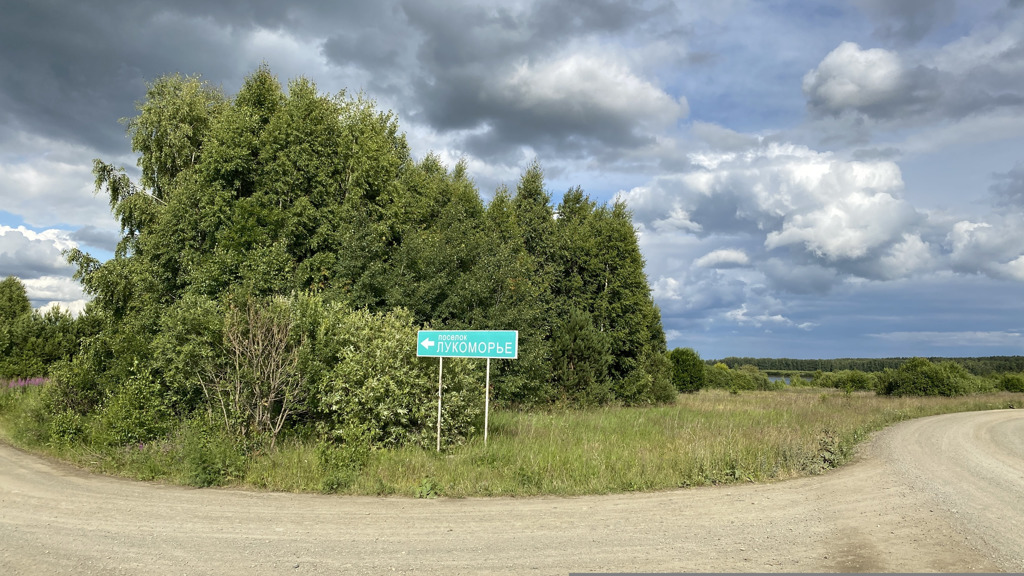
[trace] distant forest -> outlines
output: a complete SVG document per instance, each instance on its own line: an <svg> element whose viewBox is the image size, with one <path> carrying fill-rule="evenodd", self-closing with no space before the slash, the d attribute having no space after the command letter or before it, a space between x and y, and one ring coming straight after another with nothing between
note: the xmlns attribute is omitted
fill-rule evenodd
<svg viewBox="0 0 1024 576"><path fill-rule="evenodd" d="M732 368L750 364L765 372L786 371L812 372L817 371L831 372L845 370L857 370L865 372L880 372L886 369L897 369L910 359L905 357L879 358L800 359L777 358L728 357L720 360L708 360L707 364L723 363ZM974 375L986 375L997 373L1020 372L1024 371L1024 356L1012 356L964 357L957 358L929 357L928 361L937 362L952 360L960 364Z"/></svg>

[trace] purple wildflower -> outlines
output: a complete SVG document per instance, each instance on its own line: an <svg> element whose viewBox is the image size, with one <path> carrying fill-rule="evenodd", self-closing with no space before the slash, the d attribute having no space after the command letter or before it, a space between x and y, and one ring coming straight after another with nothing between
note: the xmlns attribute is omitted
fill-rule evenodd
<svg viewBox="0 0 1024 576"><path fill-rule="evenodd" d="M34 378L10 380L6 381L0 381L0 388L6 388L18 390L41 386L49 381L44 377L34 377Z"/></svg>

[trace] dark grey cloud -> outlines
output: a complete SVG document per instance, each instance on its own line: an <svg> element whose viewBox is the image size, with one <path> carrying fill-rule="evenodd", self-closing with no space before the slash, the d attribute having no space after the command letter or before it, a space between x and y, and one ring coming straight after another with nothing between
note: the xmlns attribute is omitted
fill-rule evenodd
<svg viewBox="0 0 1024 576"><path fill-rule="evenodd" d="M650 33L671 31L677 16L674 4L662 1L544 0L515 7L489 6L468 2L415 1L355 2L208 2L197 0L146 1L108 2L104 5L33 2L5 8L0 33L0 126L91 146L106 155L127 147L118 118L133 115L134 103L144 98L145 82L170 73L199 74L230 92L262 60L280 58L252 37L259 32L283 34L314 47L351 90L365 89L396 107L405 122L417 122L436 131L473 130L462 143L467 152L490 158L518 154L522 145L549 152L633 148L651 142L641 120L644 114L671 116L663 110L641 109L633 112L604 105L596 93L622 88L615 76L594 79L576 95L554 92L526 103L514 89L530 88L537 76L551 71L543 66L574 42L625 41ZM510 83L517 70L528 72L518 86Z"/></svg>
<svg viewBox="0 0 1024 576"><path fill-rule="evenodd" d="M875 24L874 36L884 41L896 44L912 44L918 42L937 29L952 22L956 12L955 0L856 0L856 3Z"/></svg>
<svg viewBox="0 0 1024 576"><path fill-rule="evenodd" d="M671 3L661 2L651 7L648 2L633 0L622 2L611 0L544 0L517 8L493 7L470 2L449 2L445 0L404 1L401 6L411 26L421 34L420 64L429 67L434 75L440 76L445 70L462 70L470 67L485 73L496 62L503 63L521 58L546 54L572 40L597 34L610 35L632 33L640 26L670 17L674 11Z"/></svg>
<svg viewBox="0 0 1024 576"><path fill-rule="evenodd" d="M212 20L201 26L202 18L188 11L189 6L150 2L108 2L106 6L79 3L24 2L5 7L0 25L0 108L3 112L0 121L9 129L19 129L48 137L91 146L106 153L124 150L123 128L116 121L133 113L133 104L144 96L145 82L167 73L205 73L215 78L221 77L230 64L225 57L231 50L231 40Z"/></svg>
<svg viewBox="0 0 1024 576"><path fill-rule="evenodd" d="M126 146L123 127L117 121L134 113L134 105L144 97L146 84L165 74L197 74L230 92L264 60L274 63L285 57L274 46L261 45L255 35L261 31L314 42L331 34L362 33L351 36L366 53L382 51L386 42L408 37L391 29L379 30L402 15L392 3L304 1L208 2L202 0L138 1L116 1L96 3L20 2L4 7L0 28L0 123L9 130L22 130L50 138L91 146L104 154L123 152ZM311 73L315 70L274 70L289 76ZM378 71L381 63L367 60L366 69Z"/></svg>
<svg viewBox="0 0 1024 576"><path fill-rule="evenodd" d="M990 189L995 198L995 202L997 206L1019 209L1024 209L1024 162L1021 162L1012 169L1004 173L998 173L993 175L995 182Z"/></svg>
<svg viewBox="0 0 1024 576"><path fill-rule="evenodd" d="M74 241L86 246L96 248L110 252L113 252L121 238L120 234L116 230L108 229L101 229L95 226L89 225L81 228L71 233L70 238Z"/></svg>
<svg viewBox="0 0 1024 576"><path fill-rule="evenodd" d="M816 264L803 265L777 258L773 258L764 262L760 268L773 289L787 292L793 294L827 294L844 279L833 268L821 266Z"/></svg>
<svg viewBox="0 0 1024 576"><path fill-rule="evenodd" d="M673 8L668 3L650 7L644 2L543 1L518 10L430 1L403 3L403 11L420 39L415 56L419 67L412 83L416 109L411 110L412 118L437 129L473 131L463 141L467 151L490 160L528 146L538 151L584 155L599 153L604 147L631 148L650 143L650 136L643 130L642 119L646 114L667 114L674 103L659 102L656 86L630 86L629 70L608 70L609 63L598 63L600 56L574 60L560 52L576 42L586 41L600 35L635 34L639 27L672 21ZM612 106L604 96L632 87L641 99L633 110ZM574 92L571 82L580 82Z"/></svg>
<svg viewBox="0 0 1024 576"><path fill-rule="evenodd" d="M116 145L107 127L121 115L134 98L128 86L137 83L138 77L130 67L109 66L112 55L110 40L114 29L104 11L80 4L59 5L55 3L25 2L14 7L6 6L0 24L0 95L0 120L7 129L15 128L78 142L88 139L91 144L108 149Z"/></svg>

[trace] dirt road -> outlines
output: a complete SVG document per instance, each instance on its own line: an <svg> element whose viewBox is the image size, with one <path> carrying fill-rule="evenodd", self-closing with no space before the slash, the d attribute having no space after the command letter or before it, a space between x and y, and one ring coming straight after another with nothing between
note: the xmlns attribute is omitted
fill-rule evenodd
<svg viewBox="0 0 1024 576"><path fill-rule="evenodd" d="M863 448L856 462L830 474L763 485L744 485L641 494L570 498L425 500L260 493L231 490L197 490L95 476L0 446L0 574L383 574L565 574L571 572L688 571L1024 571L1024 411L1006 410L941 416L906 422L882 432Z"/></svg>

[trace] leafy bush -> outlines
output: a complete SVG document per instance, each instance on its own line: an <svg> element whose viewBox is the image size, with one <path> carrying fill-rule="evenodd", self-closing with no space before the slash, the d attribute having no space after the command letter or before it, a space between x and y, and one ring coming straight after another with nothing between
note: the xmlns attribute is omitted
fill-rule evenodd
<svg viewBox="0 0 1024 576"><path fill-rule="evenodd" d="M379 314L361 310L353 311L341 304L325 303L318 298L304 296L299 304L300 325L307 338L300 355L299 367L315 401L311 406L319 420L323 432L328 439L343 440L356 431L376 446L395 446L408 443L431 445L436 436L437 402L437 369L433 359L417 358L415 353L416 329L410 312L401 309ZM442 443L448 445L461 442L473 431L482 407L483 362L448 359L444 364L443 384Z"/></svg>
<svg viewBox="0 0 1024 576"><path fill-rule="evenodd" d="M246 453L243 445L217 422L205 417L197 417L184 423L177 432L177 440L180 444L182 462L185 464L185 481L188 485L196 487L205 487L221 485L235 479L244 477L246 466Z"/></svg>
<svg viewBox="0 0 1024 576"><path fill-rule="evenodd" d="M979 391L981 387L974 377L961 365L950 360L937 364L923 358L914 358L909 360L896 370L887 369L877 376L879 392L887 395L904 396L928 396L932 395L957 396Z"/></svg>
<svg viewBox="0 0 1024 576"><path fill-rule="evenodd" d="M154 342L154 358L157 369L161 372L166 385L169 406L179 415L188 415L206 403L202 383L225 370L226 359L222 352L224 320L224 311L218 303L204 296L189 294L167 309L160 320L160 330Z"/></svg>
<svg viewBox="0 0 1024 576"><path fill-rule="evenodd" d="M783 382L779 381L772 382L768 377L753 365L744 365L734 370L723 363L717 363L707 370L708 381L708 387L726 389L734 391L749 390L779 390L785 386Z"/></svg>
<svg viewBox="0 0 1024 576"><path fill-rule="evenodd" d="M731 369L723 363L719 362L706 369L706 383L708 388L729 389L731 381Z"/></svg>
<svg viewBox="0 0 1024 576"><path fill-rule="evenodd" d="M1009 392L1024 392L1024 373L1008 373L1000 376L998 383L999 388Z"/></svg>
<svg viewBox="0 0 1024 576"><path fill-rule="evenodd" d="M199 406L205 406L207 414L216 414L239 438L268 437L272 445L290 417L305 410L305 399L307 390L298 371L298 357L302 342L301 330L296 330L295 299L242 296L239 304L222 305L204 296L188 295L167 311L161 319L161 329L154 345L157 366L163 373L169 398L169 407L179 414L189 414Z"/></svg>
<svg viewBox="0 0 1024 576"><path fill-rule="evenodd" d="M94 357L93 355L80 355L69 361L65 360L57 363L51 368L51 384L44 388L44 400L50 413L56 414L70 410L84 415L99 405L103 397L103 386L97 378L94 363L90 362Z"/></svg>
<svg viewBox="0 0 1024 576"><path fill-rule="evenodd" d="M649 349L644 351L638 366L629 372L625 377L614 384L612 388L616 399L624 405L632 406L670 403L676 398L676 391L671 382L671 364L665 354Z"/></svg>
<svg viewBox="0 0 1024 576"><path fill-rule="evenodd" d="M818 448L816 452L806 458L800 467L813 475L821 474L830 469L835 468L847 461L852 451L852 447L849 442L844 442L840 435L830 430L824 430L818 437Z"/></svg>
<svg viewBox="0 0 1024 576"><path fill-rule="evenodd" d="M872 374L857 370L842 370L835 372L823 372L819 371L815 373L813 380L815 386L826 388L837 388L845 391L866 390L876 390L877 378Z"/></svg>
<svg viewBox="0 0 1024 576"><path fill-rule="evenodd" d="M49 438L51 445L60 446L68 446L76 444L83 438L85 430L83 419L81 415L71 410L65 410L65 411L55 414L50 421L49 426Z"/></svg>
<svg viewBox="0 0 1024 576"><path fill-rule="evenodd" d="M160 394L158 385L150 374L138 374L127 380L114 395L108 398L99 412L93 430L94 441L100 444L111 446L120 446L143 443L166 434L169 428L171 413Z"/></svg>
<svg viewBox="0 0 1024 576"><path fill-rule="evenodd" d="M739 389L750 390L780 390L786 385L781 381L772 381L762 372L756 366L747 364L741 366L735 372L741 373L742 377L737 382Z"/></svg>
<svg viewBox="0 0 1024 576"><path fill-rule="evenodd" d="M691 348L676 348L668 353L672 371L672 382L678 392L690 393L697 392L705 386L707 381L706 372L706 365L697 352Z"/></svg>
<svg viewBox="0 0 1024 576"><path fill-rule="evenodd" d="M808 387L815 386L813 379L809 380L804 378L798 373L794 373L790 376L789 383L790 387Z"/></svg>

